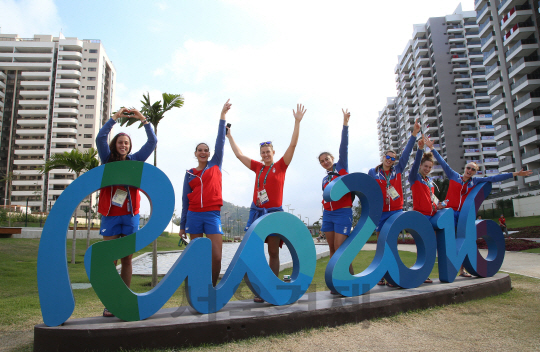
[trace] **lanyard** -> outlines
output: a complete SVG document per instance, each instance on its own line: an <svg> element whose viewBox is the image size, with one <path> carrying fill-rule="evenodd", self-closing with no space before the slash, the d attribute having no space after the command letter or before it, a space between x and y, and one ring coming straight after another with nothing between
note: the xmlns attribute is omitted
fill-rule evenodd
<svg viewBox="0 0 540 352"><path fill-rule="evenodd" d="M390 182L391 177L392 173L392 169L389 170L388 176L385 175L384 169L380 169L379 172L380 174L382 171L382 174L384 177L386 181L386 188L389 189L391 185Z"/></svg>
<svg viewBox="0 0 540 352"><path fill-rule="evenodd" d="M266 180L268 175L274 164L275 163L272 163L269 168L265 176L263 183L263 190L266 184ZM261 169L257 178L257 189L260 189L260 182L259 184L260 177L265 167L263 164L263 167Z"/></svg>
<svg viewBox="0 0 540 352"><path fill-rule="evenodd" d="M427 177L421 176L426 183L428 187L430 194L430 199L434 199L433 198L432 183L430 179Z"/></svg>
<svg viewBox="0 0 540 352"><path fill-rule="evenodd" d="M340 174L336 172L335 165L333 165L333 167L332 171L327 171L327 183L330 183L332 180L334 175L335 176L340 176Z"/></svg>

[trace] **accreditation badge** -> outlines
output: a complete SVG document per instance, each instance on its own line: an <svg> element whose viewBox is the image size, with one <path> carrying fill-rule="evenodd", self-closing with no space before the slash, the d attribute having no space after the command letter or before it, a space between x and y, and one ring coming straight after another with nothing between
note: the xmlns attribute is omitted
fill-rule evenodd
<svg viewBox="0 0 540 352"><path fill-rule="evenodd" d="M269 200L267 193L265 189L264 189L258 192L258 201L259 205L262 205L268 202Z"/></svg>
<svg viewBox="0 0 540 352"><path fill-rule="evenodd" d="M112 204L119 207L122 207L127 197L127 191L125 191L121 189L117 189L112 199Z"/></svg>
<svg viewBox="0 0 540 352"><path fill-rule="evenodd" d="M387 189L387 193L390 198L394 201L395 201L400 198L400 196L399 194L393 186L389 186Z"/></svg>

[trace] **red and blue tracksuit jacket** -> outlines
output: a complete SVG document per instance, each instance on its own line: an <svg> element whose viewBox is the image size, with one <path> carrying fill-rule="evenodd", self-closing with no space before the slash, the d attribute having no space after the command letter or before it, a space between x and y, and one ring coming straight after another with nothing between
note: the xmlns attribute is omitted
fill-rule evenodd
<svg viewBox="0 0 540 352"><path fill-rule="evenodd" d="M191 169L186 171L183 187L182 204L182 209L180 225L180 229L185 229L188 211L199 212L203 212L220 210L223 204L222 195L222 175L221 168L223 159L226 129L226 120L220 120L214 155L208 162L206 167L202 170Z"/></svg>
<svg viewBox="0 0 540 352"><path fill-rule="evenodd" d="M127 215L131 212L131 215L138 215L140 206L140 196L139 189L134 187L120 186L112 186L100 189L98 205L98 212L104 216ZM107 138L111 130L116 123L114 119L110 118L103 126L96 137L96 145L100 159L103 164L107 163L110 157L111 153ZM144 125L147 136L147 141L140 150L135 153L126 156L126 160L141 161L145 161L151 154L154 150L157 144L157 138L150 124L149 123ZM129 193L128 199L129 207L125 204L123 209L112 209L112 201L113 195L118 188L123 189L127 189Z"/></svg>
<svg viewBox="0 0 540 352"><path fill-rule="evenodd" d="M415 160L410 171L408 179L411 186L413 201L413 210L417 211L425 215L432 216L437 212L437 205L432 200L431 196L434 192L434 185L432 179L429 177L424 178L419 172L419 168L423 154L423 150L419 149L416 154Z"/></svg>
<svg viewBox="0 0 540 352"><path fill-rule="evenodd" d="M436 150L432 150L432 152L438 162L442 167L446 175L449 179L449 186L446 198L448 201L447 207L451 208L455 211L460 211L467 196L473 188L475 186L480 183L489 182L499 182L513 177L513 173L508 173L487 177L474 177L464 182L462 175L461 175L452 169L450 167Z"/></svg>
<svg viewBox="0 0 540 352"><path fill-rule="evenodd" d="M383 212L399 210L403 209L403 202L402 177L401 175L407 163L416 140L416 136L412 135L405 147L397 165L392 167L389 172L390 178L389 182L391 186L393 186L400 196L396 201L389 198L389 204L386 203L387 196L387 182L385 177L385 173L383 169L382 164L369 170L368 175L374 178L378 183L383 194L384 203L383 206Z"/></svg>
<svg viewBox="0 0 540 352"><path fill-rule="evenodd" d="M338 177L348 174L348 126L343 126L341 141L339 151L339 157L338 162L333 165L333 171L327 171L327 176L324 177L322 181L322 190L324 190L329 183ZM354 196L350 193L346 194L340 199L336 201L327 202L323 199L322 203L325 210L332 211L340 209L346 207L352 207Z"/></svg>

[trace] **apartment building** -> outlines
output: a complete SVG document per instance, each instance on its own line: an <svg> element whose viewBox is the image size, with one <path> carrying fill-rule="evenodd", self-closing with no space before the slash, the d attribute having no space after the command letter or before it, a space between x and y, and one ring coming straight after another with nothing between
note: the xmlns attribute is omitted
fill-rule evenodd
<svg viewBox="0 0 540 352"><path fill-rule="evenodd" d="M475 7L483 57L488 83L488 93L490 97L490 106L493 116L497 153L500 160L499 168L501 172L508 172L523 168L534 171L533 175L525 178L517 178L504 181L501 186L505 190L513 190L539 184L540 158L540 84L539 31L539 3L535 0L495 0L491 1L475 0Z"/></svg>
<svg viewBox="0 0 540 352"><path fill-rule="evenodd" d="M66 187L74 180L75 174L67 169L54 170L43 176L38 169L51 155L75 149L84 150L95 146L95 138L102 125L110 116L113 102L115 70L99 40L84 40L62 36L36 35L32 38L22 38L15 34L0 34L0 175L8 180L0 183L0 204L28 205L35 211L47 211Z"/></svg>
<svg viewBox="0 0 540 352"><path fill-rule="evenodd" d="M381 153L388 144L399 153L403 150L411 134L415 119L419 119L423 127L423 133L429 134L437 150L454 170L461 172L468 161L474 161L480 165L478 176L499 174L498 161L491 111L479 34L475 11L462 11L461 4L453 14L443 17L429 18L426 23L413 26L413 34L399 58L395 68L397 96L390 105L390 97L384 110L380 112L378 121L379 131L379 144ZM412 204L410 186L407 180L409 169L404 174L403 187L407 207ZM432 172L433 178L443 178L444 174L440 165L435 165ZM414 152L408 163L408 168L413 164ZM395 118L395 129L392 122ZM500 187L495 183L494 188ZM395 115L391 114L395 108Z"/></svg>

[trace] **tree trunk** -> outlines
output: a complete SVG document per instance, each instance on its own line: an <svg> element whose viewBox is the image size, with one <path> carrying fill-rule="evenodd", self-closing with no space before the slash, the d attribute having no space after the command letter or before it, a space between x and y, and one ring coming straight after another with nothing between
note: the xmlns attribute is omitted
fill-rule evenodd
<svg viewBox="0 0 540 352"><path fill-rule="evenodd" d="M92 194L90 194L89 209L88 215L87 218L87 249L89 248L90 244L90 236L91 226L92 208Z"/></svg>
<svg viewBox="0 0 540 352"><path fill-rule="evenodd" d="M76 209L73 216L74 217L73 236L72 243L72 247L71 264L75 264L76 248L76 239L77 221L77 209Z"/></svg>
<svg viewBox="0 0 540 352"><path fill-rule="evenodd" d="M157 285L158 268L157 263L157 238L153 241L152 260L152 279L151 286L154 287ZM154 151L154 166L157 167L157 144ZM154 131L157 137L157 125L154 125Z"/></svg>

